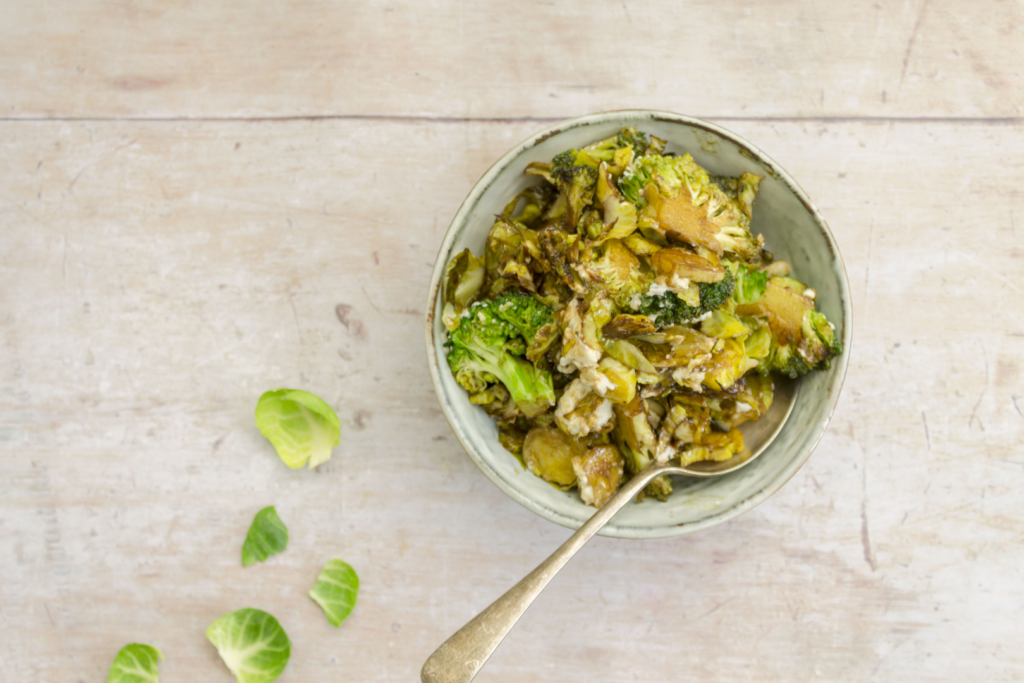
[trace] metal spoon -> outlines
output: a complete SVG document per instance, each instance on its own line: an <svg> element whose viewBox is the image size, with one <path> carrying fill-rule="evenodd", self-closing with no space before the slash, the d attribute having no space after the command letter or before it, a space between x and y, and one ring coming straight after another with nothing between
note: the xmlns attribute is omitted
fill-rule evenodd
<svg viewBox="0 0 1024 683"><path fill-rule="evenodd" d="M746 450L727 461L695 463L684 467L679 465L678 460L662 464L654 463L632 478L582 525L562 546L519 582L444 642L426 661L421 672L422 683L469 683L510 630L547 584L575 553L654 478L667 474L706 478L724 475L746 466L765 450L782 428L795 403L798 385L792 381L776 380L772 408L759 420L743 425Z"/></svg>

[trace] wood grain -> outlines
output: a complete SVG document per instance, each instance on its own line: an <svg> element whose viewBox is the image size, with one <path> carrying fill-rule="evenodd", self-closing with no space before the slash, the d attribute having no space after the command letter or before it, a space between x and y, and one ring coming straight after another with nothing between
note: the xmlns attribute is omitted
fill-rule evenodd
<svg viewBox="0 0 1024 683"><path fill-rule="evenodd" d="M430 269L448 222L474 182L498 156L548 122L598 110L648 107L710 117L755 142L798 179L828 219L844 254L853 290L854 340L845 391L826 436L804 469L768 503L727 524L691 537L657 541L593 540L557 577L484 668L480 681L915 681L1024 680L1024 512L1019 503L1024 477L1024 314L1019 277L1024 257L1023 6L1011 1L908 0L827 4L805 0L766 3L390 2L189 3L81 1L60 6L16 0L3 4L0 53L0 681L103 681L115 654L127 642L148 642L165 652L161 681L231 680L203 632L220 614L251 605L277 615L294 642L293 658L280 681L410 681L433 648L537 564L570 534L514 505L475 468L452 437L429 384L421 335ZM344 430L333 460L315 471L289 471L252 425L258 394L281 385L310 389L336 407ZM342 557L361 573L362 591L354 615L335 631L305 594L329 558ZM292 534L288 551L262 565L241 568L240 546L254 513L273 503Z"/></svg>
<svg viewBox="0 0 1024 683"><path fill-rule="evenodd" d="M0 35L0 117L164 118L297 116L560 119L595 111L629 108L653 108L711 117L1021 118L1021 65L1024 61L1024 6L1012 0L972 3L949 0L862 1L829 4L806 0L751 3L741 1L582 3L541 0L477 3L441 1L251 3L241 0L214 3L81 1L64 5L18 0L5 3Z"/></svg>
<svg viewBox="0 0 1024 683"><path fill-rule="evenodd" d="M421 333L428 275L447 224L469 188L494 159L538 127L532 122L203 121L0 122L0 678L12 681L99 681L124 643L142 641L163 649L162 681L231 680L202 632L219 615L247 605L275 613L293 639L293 658L281 680L409 681L437 645L569 536L506 499L462 454L437 406L426 371ZM1024 355L1020 292L1024 125L1011 123L825 122L736 121L728 125L764 148L801 182L831 224L846 260L854 295L855 339L843 399L817 453L789 485L752 513L703 534L660 541L594 540L568 565L489 662L480 681L653 680L1020 680L1024 559L1021 359ZM315 471L287 471L252 425L252 411L262 390L300 385L334 405L345 429L333 461ZM335 631L305 594L329 558L342 557L359 571L363 587L355 613ZM273 503L293 536L287 553L242 570L240 545L255 512Z"/></svg>

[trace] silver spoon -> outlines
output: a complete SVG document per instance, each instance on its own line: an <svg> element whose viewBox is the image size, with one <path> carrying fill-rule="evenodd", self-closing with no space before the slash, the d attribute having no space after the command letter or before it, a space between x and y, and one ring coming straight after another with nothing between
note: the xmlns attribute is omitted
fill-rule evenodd
<svg viewBox="0 0 1024 683"><path fill-rule="evenodd" d="M578 550L608 522L629 501L636 497L645 486L656 477L667 474L706 478L724 475L746 466L765 450L782 428L795 403L798 385L794 381L776 380L773 405L761 419L743 425L745 451L726 461L695 463L684 467L673 461L663 464L653 463L628 481L561 546L530 573L443 643L426 661L421 672L422 683L469 683L510 630L547 584Z"/></svg>

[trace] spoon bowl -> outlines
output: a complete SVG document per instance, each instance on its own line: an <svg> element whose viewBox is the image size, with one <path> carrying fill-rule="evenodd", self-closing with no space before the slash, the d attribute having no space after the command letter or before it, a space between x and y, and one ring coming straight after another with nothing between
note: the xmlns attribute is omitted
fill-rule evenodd
<svg viewBox="0 0 1024 683"><path fill-rule="evenodd" d="M782 430L796 403L799 387L799 382L786 378L774 378L773 402L766 414L756 420L743 423L739 428L744 437L744 450L729 459L722 461L702 461L683 466L678 474L694 477L710 477L719 476L733 472L747 465L766 450Z"/></svg>

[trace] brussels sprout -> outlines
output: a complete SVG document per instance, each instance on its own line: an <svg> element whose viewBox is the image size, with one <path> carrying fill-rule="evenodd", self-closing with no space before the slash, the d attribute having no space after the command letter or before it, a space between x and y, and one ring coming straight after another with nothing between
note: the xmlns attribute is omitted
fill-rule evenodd
<svg viewBox="0 0 1024 683"><path fill-rule="evenodd" d="M453 258L449 263L445 271L444 280L444 296L445 304L442 319L447 329L452 330L458 325L458 317L478 296L483 286L486 273L483 260L474 256L469 249L465 249Z"/></svg>
<svg viewBox="0 0 1024 683"><path fill-rule="evenodd" d="M635 371L624 364L608 356L604 356L598 364L597 369L613 386L605 391L602 396L615 403L627 403L633 400L636 393L637 376Z"/></svg>
<svg viewBox="0 0 1024 683"><path fill-rule="evenodd" d="M742 433L737 429L733 429L728 432L713 432L707 435L703 442L687 445L680 453L680 463L685 465L701 461L724 461L730 459L742 451L744 443Z"/></svg>
<svg viewBox="0 0 1024 683"><path fill-rule="evenodd" d="M358 576L354 569L347 563L338 559L332 559L327 564L318 577L313 587L307 594L321 607L330 624L337 628L351 613L355 607L358 595L360 584Z"/></svg>
<svg viewBox="0 0 1024 683"><path fill-rule="evenodd" d="M259 562L263 562L271 556L283 552L287 547L289 536L287 529L272 505L259 511L254 518L242 547L242 561L243 567Z"/></svg>
<svg viewBox="0 0 1024 683"><path fill-rule="evenodd" d="M658 251L650 257L652 266L658 271L659 275L675 280L686 280L699 283L714 283L723 280L726 274L723 266L695 254L679 248L666 248Z"/></svg>
<svg viewBox="0 0 1024 683"><path fill-rule="evenodd" d="M568 434L579 437L612 429L614 427L612 403L600 394L615 386L606 376L592 368L584 368L580 377L570 383L560 398L555 411L555 420L559 427ZM603 383L602 392L594 390Z"/></svg>
<svg viewBox="0 0 1024 683"><path fill-rule="evenodd" d="M768 274L739 263L728 263L728 267L736 282L732 295L733 301L737 304L749 304L758 301L763 295L767 285Z"/></svg>
<svg viewBox="0 0 1024 683"><path fill-rule="evenodd" d="M654 334L636 336L633 341L654 366L660 368L695 367L709 360L712 352L722 342L690 328L679 326L672 326Z"/></svg>
<svg viewBox="0 0 1024 683"><path fill-rule="evenodd" d="M630 457L625 448L621 448L626 458L631 472L635 474L642 470L650 462L657 445L657 438L652 428L642 400L639 396L635 396L633 400L624 404L618 404L614 406L616 417L616 428L615 437L620 446L627 446L634 456Z"/></svg>
<svg viewBox="0 0 1024 683"><path fill-rule="evenodd" d="M606 292L600 290L591 299L584 315L582 328L583 338L588 345L594 348L602 348L601 330L610 322L614 313L614 304Z"/></svg>
<svg viewBox="0 0 1024 683"><path fill-rule="evenodd" d="M618 239L612 239L605 242L599 247L592 248L589 253L595 256L598 251L604 252L590 260L587 265L600 280L619 307L624 308L632 298L643 293L651 283L651 277L643 271L639 259Z"/></svg>
<svg viewBox="0 0 1024 683"><path fill-rule="evenodd" d="M581 497L584 502L599 509L619 489L624 473L624 460L618 449L612 445L605 445L589 449L584 456L574 456L571 461L577 480Z"/></svg>
<svg viewBox="0 0 1024 683"><path fill-rule="evenodd" d="M558 369L565 374L587 367L595 367L602 356L601 344L593 333L593 343L585 339L584 320L580 308L580 303L578 299L573 299L557 316L559 324L563 332L561 354L558 365Z"/></svg>
<svg viewBox="0 0 1024 683"><path fill-rule="evenodd" d="M737 337L749 334L752 331L735 314L729 313L722 310L716 310L711 315L701 323L701 332L706 335L723 339Z"/></svg>
<svg viewBox="0 0 1024 683"><path fill-rule="evenodd" d="M129 644L122 648L115 657L108 675L108 683L158 683L158 666L163 657L161 652L157 648L143 644Z"/></svg>
<svg viewBox="0 0 1024 683"><path fill-rule="evenodd" d="M669 445L677 449L684 445L697 442L702 442L711 431L711 412L705 400L695 396L675 395L669 405L667 413L660 426L659 435L659 455L662 447Z"/></svg>
<svg viewBox="0 0 1024 683"><path fill-rule="evenodd" d="M622 239L632 234L637 229L637 214L635 205L623 199L619 193L614 182L610 177L607 165L603 161L598 170L598 180L596 188L596 199L603 209L603 222L605 227L600 236L600 241L612 239Z"/></svg>
<svg viewBox="0 0 1024 683"><path fill-rule="evenodd" d="M773 277L768 282L763 296L755 303L738 305L735 312L739 315L765 317L773 335L782 346L801 341L801 328L805 313L814 309L814 301L785 285L785 279Z"/></svg>
<svg viewBox="0 0 1024 683"><path fill-rule="evenodd" d="M750 334L742 339L747 357L758 360L766 358L770 354L772 340L770 331L767 325L758 318L743 318L744 324L751 327L753 330Z"/></svg>
<svg viewBox="0 0 1024 683"><path fill-rule="evenodd" d="M539 243L546 262L551 270L567 288L580 295L585 294L587 290L571 265L570 252L573 242L576 238L557 228L551 227L541 230L539 237Z"/></svg>
<svg viewBox="0 0 1024 683"><path fill-rule="evenodd" d="M215 647L225 664L236 677L238 683L271 683L281 675L290 658L291 641L275 617L266 612L256 609L246 608L222 616L207 628L206 636Z"/></svg>
<svg viewBox="0 0 1024 683"><path fill-rule="evenodd" d="M340 421L332 408L320 398L306 391L293 389L279 389L266 392L259 398L255 412L255 424L262 434L271 442L282 461L292 469L301 468L305 463L311 469L329 460L334 446L339 444L341 429Z"/></svg>
<svg viewBox="0 0 1024 683"><path fill-rule="evenodd" d="M609 356L617 360L627 366L637 370L641 378L645 375L652 375L657 376L658 370L647 358L638 347L628 341L616 339L606 339L604 343L605 350Z"/></svg>
<svg viewBox="0 0 1024 683"><path fill-rule="evenodd" d="M543 184L527 188L513 199L504 209L502 216L522 224L530 228L534 228L538 226L547 210L553 205L558 193L551 185ZM521 202L525 202L521 211L516 215L516 210Z"/></svg>
<svg viewBox="0 0 1024 683"><path fill-rule="evenodd" d="M512 423L521 414L515 401L511 399L511 395L502 383L497 382L469 395L470 402L483 408L487 414L494 418L499 425Z"/></svg>
<svg viewBox="0 0 1024 683"><path fill-rule="evenodd" d="M563 488L567 488L576 483L576 476L572 463L572 457L585 455L585 448L569 436L556 428L534 428L526 435L523 445L523 457L527 467L536 475Z"/></svg>
<svg viewBox="0 0 1024 683"><path fill-rule="evenodd" d="M717 406L711 409L711 417L718 427L728 430L737 427L745 422L758 419L765 414L772 405L774 384L771 377L761 375L757 373L748 373L738 385L739 389L737 393L719 401Z"/></svg>
<svg viewBox="0 0 1024 683"><path fill-rule="evenodd" d="M689 244L700 245L710 249L720 256L723 252L723 247L716 238L717 226L707 219L707 206L695 206L689 190L683 187L679 195L667 200L653 183L645 188L643 196L656 218L656 224L669 236Z"/></svg>
<svg viewBox="0 0 1024 683"><path fill-rule="evenodd" d="M756 175L745 171L739 178L740 187L737 202L741 210L748 219L752 219L752 206L759 190L760 183L763 179L763 176Z"/></svg>
<svg viewBox="0 0 1024 683"><path fill-rule="evenodd" d="M507 288L509 280L528 291L534 291L536 287L531 270L527 266L527 258L533 259L541 256L541 248L536 234L525 226L502 216L498 216L487 238L484 257L490 296L495 296Z"/></svg>
<svg viewBox="0 0 1024 683"><path fill-rule="evenodd" d="M499 442L503 448L513 454L521 461L523 460L522 455L524 441L527 433L513 425L503 424L499 426Z"/></svg>
<svg viewBox="0 0 1024 683"><path fill-rule="evenodd" d="M646 316L630 314L619 314L601 329L607 344L607 339L625 339L633 336L653 333L657 331L656 325Z"/></svg>
<svg viewBox="0 0 1024 683"><path fill-rule="evenodd" d="M654 242L648 240L638 234L635 233L630 235L622 240L623 244L635 254L639 256L650 256L659 250L663 247Z"/></svg>
<svg viewBox="0 0 1024 683"><path fill-rule="evenodd" d="M532 340L526 350L525 355L527 359L535 363L547 353L554 345L561 335L561 329L557 321L554 321L545 325L538 329Z"/></svg>
<svg viewBox="0 0 1024 683"><path fill-rule="evenodd" d="M705 364L705 377L703 381L704 385L716 390L723 390L729 388L746 372L757 365L757 361L746 358L743 342L734 339L722 340L713 353L710 361Z"/></svg>

